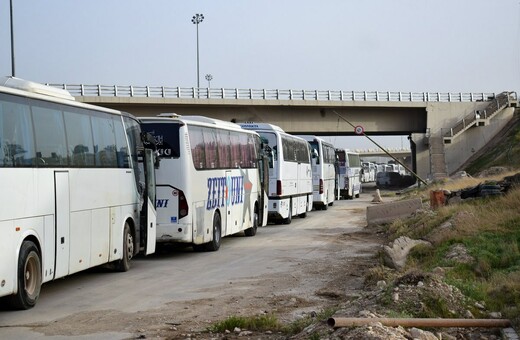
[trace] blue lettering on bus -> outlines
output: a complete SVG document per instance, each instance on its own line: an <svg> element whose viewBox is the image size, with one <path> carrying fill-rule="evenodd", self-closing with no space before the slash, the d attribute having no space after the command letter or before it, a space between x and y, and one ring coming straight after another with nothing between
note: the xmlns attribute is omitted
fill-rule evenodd
<svg viewBox="0 0 520 340"><path fill-rule="evenodd" d="M156 207L159 208L167 208L167 207L169 200L170 199L157 199L156 202Z"/></svg>
<svg viewBox="0 0 520 340"><path fill-rule="evenodd" d="M208 178L207 183L208 190L207 195L206 209L209 210L219 207L223 207L227 204L228 206L243 203L244 199L244 180L243 176L230 176L226 177L218 177Z"/></svg>

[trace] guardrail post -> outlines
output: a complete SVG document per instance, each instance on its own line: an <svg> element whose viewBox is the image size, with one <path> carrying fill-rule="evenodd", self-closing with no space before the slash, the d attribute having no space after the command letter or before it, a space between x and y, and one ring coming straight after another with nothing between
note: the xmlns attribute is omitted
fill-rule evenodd
<svg viewBox="0 0 520 340"><path fill-rule="evenodd" d="M82 83L80 86L80 90L81 96L84 96L84 86Z"/></svg>
<svg viewBox="0 0 520 340"><path fill-rule="evenodd" d="M366 101L367 101L367 93L365 90L363 96L364 94L364 96L363 100Z"/></svg>
<svg viewBox="0 0 520 340"><path fill-rule="evenodd" d="M376 101L379 101L379 93L380 92L376 91Z"/></svg>
<svg viewBox="0 0 520 340"><path fill-rule="evenodd" d="M402 101L402 94L399 90L399 94L398 92L399 96L399 101Z"/></svg>
<svg viewBox="0 0 520 340"><path fill-rule="evenodd" d="M249 100L250 98L252 101L253 97L253 89L249 89L250 96Z"/></svg>
<svg viewBox="0 0 520 340"><path fill-rule="evenodd" d="M130 96L133 97L134 95L134 93L133 86L130 86Z"/></svg>
<svg viewBox="0 0 520 340"><path fill-rule="evenodd" d="M99 83L97 86L97 95L100 96L101 96L101 86Z"/></svg>
<svg viewBox="0 0 520 340"><path fill-rule="evenodd" d="M225 99L225 89L223 88L221 88L221 91L222 99Z"/></svg>
<svg viewBox="0 0 520 340"><path fill-rule="evenodd" d="M147 97L150 97L150 93L149 86L146 86L146 93Z"/></svg>
<svg viewBox="0 0 520 340"><path fill-rule="evenodd" d="M266 97L266 90L264 87L263 92L263 98L265 101Z"/></svg>
<svg viewBox="0 0 520 340"><path fill-rule="evenodd" d="M276 92L276 99L279 100L279 89L277 89Z"/></svg>
<svg viewBox="0 0 520 340"><path fill-rule="evenodd" d="M238 88L235 88L235 99L239 99L239 93Z"/></svg>
<svg viewBox="0 0 520 340"><path fill-rule="evenodd" d="M163 85L161 88L161 94L164 99L165 96L165 89Z"/></svg>
<svg viewBox="0 0 520 340"><path fill-rule="evenodd" d="M452 97L451 93L452 92L448 93L448 101L451 102L452 101Z"/></svg>
<svg viewBox="0 0 520 340"><path fill-rule="evenodd" d="M319 100L319 94L318 90L315 90L315 99L318 100Z"/></svg>
<svg viewBox="0 0 520 340"><path fill-rule="evenodd" d="M340 92L340 100L343 101L344 99L344 94L342 89Z"/></svg>

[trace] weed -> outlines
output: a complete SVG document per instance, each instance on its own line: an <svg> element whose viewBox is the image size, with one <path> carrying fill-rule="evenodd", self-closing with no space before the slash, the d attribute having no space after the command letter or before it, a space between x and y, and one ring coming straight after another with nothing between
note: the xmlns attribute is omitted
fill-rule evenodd
<svg viewBox="0 0 520 340"><path fill-rule="evenodd" d="M300 332L311 324L315 322L322 322L328 320L337 310L337 308L328 308L323 311L319 312L314 318L310 316L305 317L295 321L284 327L285 334L296 334Z"/></svg>

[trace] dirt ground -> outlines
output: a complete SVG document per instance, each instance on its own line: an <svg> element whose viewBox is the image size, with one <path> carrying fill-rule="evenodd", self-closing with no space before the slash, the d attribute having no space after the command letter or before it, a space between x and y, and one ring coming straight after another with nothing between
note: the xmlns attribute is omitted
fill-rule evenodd
<svg viewBox="0 0 520 340"><path fill-rule="evenodd" d="M33 329L48 336L84 336L90 334L104 334L104 339L120 338L121 334L126 334L128 339L345 339L407 339L418 338L410 329L386 327L378 323L355 328L342 328L334 329L315 316L330 308L337 311L334 317L389 317L382 302L386 285L368 279L367 275L372 267L381 267L379 252L386 240L381 228L375 227L369 228L361 225L351 233L345 233L335 229L317 236L327 241L328 247L321 250L326 254L314 260L294 262L289 272L253 277L211 288L214 298L170 303L154 310L134 313L111 311L78 313L50 324L34 325ZM227 332L217 334L208 332L208 327L231 316L250 317L275 314L281 322L287 325L309 317L314 320L312 324L297 334L289 335L274 331L254 331L243 329L231 329ZM427 289L436 290L437 294L449 295L453 303L452 309L464 308L464 298L459 292L433 278L408 276L401 277L400 284L393 289L402 297L393 303L415 303L420 308L421 290ZM499 330L463 329L431 330L423 339L428 339L430 335L441 339L499 339ZM344 247L353 240L360 246L355 258ZM365 214L365 209L358 209L352 213Z"/></svg>

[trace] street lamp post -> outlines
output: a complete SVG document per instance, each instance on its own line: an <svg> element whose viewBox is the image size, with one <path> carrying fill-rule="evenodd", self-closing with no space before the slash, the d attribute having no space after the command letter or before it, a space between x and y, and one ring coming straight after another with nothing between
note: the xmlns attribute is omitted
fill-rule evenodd
<svg viewBox="0 0 520 340"><path fill-rule="evenodd" d="M205 77L205 78L208 82L208 88L212 87L211 86L211 81L213 78L214 77L210 74L206 74Z"/></svg>
<svg viewBox="0 0 520 340"><path fill-rule="evenodd" d="M197 12L192 18L192 23L196 25L197 43L197 88L201 87L200 86L199 75L199 42L198 25L202 22L204 18L203 14L198 14Z"/></svg>
<svg viewBox="0 0 520 340"><path fill-rule="evenodd" d="M12 76L15 77L15 62L14 45L13 18L13 7L12 0L10 0L10 31L11 37L10 35L11 41L11 60L12 72Z"/></svg>

